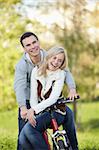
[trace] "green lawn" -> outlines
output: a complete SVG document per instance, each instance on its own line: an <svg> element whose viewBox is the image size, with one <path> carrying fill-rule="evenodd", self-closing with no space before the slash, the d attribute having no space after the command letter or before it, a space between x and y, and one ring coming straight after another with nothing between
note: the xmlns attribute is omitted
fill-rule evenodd
<svg viewBox="0 0 99 150"><path fill-rule="evenodd" d="M77 129L77 133L79 144L79 149L82 150L99 150L99 104L98 102L96 103L78 103L77 107L78 109L78 114L77 119L78 117ZM0 150L14 150L16 149L17 135L17 108L16 110L0 112Z"/></svg>
<svg viewBox="0 0 99 150"><path fill-rule="evenodd" d="M86 104L79 103L78 106L78 128L77 132L78 134L78 138L80 150L99 150L99 103L97 102L95 103L84 103Z"/></svg>
<svg viewBox="0 0 99 150"><path fill-rule="evenodd" d="M16 148L17 134L18 130L17 129L17 110L12 110L14 111L8 111L0 112L0 150L15 150Z"/></svg>

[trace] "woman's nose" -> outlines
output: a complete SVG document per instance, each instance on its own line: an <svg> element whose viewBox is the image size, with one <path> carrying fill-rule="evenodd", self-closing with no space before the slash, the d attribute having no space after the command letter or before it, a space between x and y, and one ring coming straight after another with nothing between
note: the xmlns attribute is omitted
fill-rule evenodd
<svg viewBox="0 0 99 150"><path fill-rule="evenodd" d="M55 64L58 64L58 60L55 60Z"/></svg>

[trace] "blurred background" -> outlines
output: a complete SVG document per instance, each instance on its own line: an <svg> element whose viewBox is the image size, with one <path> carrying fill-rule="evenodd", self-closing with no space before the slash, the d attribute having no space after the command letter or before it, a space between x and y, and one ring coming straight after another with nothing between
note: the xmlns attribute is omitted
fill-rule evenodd
<svg viewBox="0 0 99 150"><path fill-rule="evenodd" d="M73 110L75 114L75 120L77 128L77 133L79 144L79 150L99 150L99 0L8 0L0 0L0 138L0 150L16 150L17 134L17 112L18 108L13 88L14 75L14 71L15 65L23 54L23 51L19 41L21 34L27 31L31 31L38 35L41 45L41 47L47 50L52 46L56 45L60 45L67 49L69 60L69 67L74 77L77 86L77 90L81 98L76 104L69 105ZM64 87L64 91L65 97L67 92L65 92L67 87Z"/></svg>

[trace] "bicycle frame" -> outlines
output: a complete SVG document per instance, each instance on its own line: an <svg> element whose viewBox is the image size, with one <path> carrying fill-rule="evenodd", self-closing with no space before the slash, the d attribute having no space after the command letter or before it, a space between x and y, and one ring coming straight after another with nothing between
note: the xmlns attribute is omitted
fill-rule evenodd
<svg viewBox="0 0 99 150"><path fill-rule="evenodd" d="M61 150L60 149L57 143L58 143L59 140L62 140L64 143L65 147L69 148L68 147L68 144L66 138L66 131L64 130L59 130L59 127L56 121L56 120L53 115L51 110L50 109L51 118L52 116L51 123L51 129L53 130L53 134L52 135L51 134L52 140L54 144L57 149L57 150ZM46 130L43 134L45 140L48 146L48 150L51 150L51 148L48 138L48 137Z"/></svg>
<svg viewBox="0 0 99 150"><path fill-rule="evenodd" d="M59 148L58 144L57 144L59 140L62 140L64 143L65 147L68 147L68 144L66 138L66 131L64 130L59 130L59 127L57 123L55 118L54 117L52 113L52 110L50 113L52 118L51 121L51 126L53 130L52 138L52 142L53 140L55 147L56 145L57 150L59 150Z"/></svg>
<svg viewBox="0 0 99 150"><path fill-rule="evenodd" d="M51 127L53 131L52 138L52 140L57 149L57 150L61 150L60 149L57 143L58 143L59 140L62 140L64 143L65 148L68 150L69 150L69 145L67 135L65 130L59 130L59 129L56 119L54 117L52 112L54 111L50 109L52 108L51 107L49 108L48 108L51 115L51 119L52 117L51 122ZM64 99L65 100L61 99L60 99L57 101L58 102L53 105L54 106L57 104L65 103L65 104L69 102L73 102L75 100L71 100L68 98ZM45 140L48 146L48 150L51 150L51 148L50 144L48 140L48 136L46 130L43 134ZM80 98L78 94L77 98L74 99L79 99Z"/></svg>

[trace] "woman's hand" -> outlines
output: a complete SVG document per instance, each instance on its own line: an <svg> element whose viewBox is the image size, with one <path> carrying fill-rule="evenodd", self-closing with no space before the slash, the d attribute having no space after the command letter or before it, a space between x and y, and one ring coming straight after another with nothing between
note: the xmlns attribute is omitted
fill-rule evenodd
<svg viewBox="0 0 99 150"><path fill-rule="evenodd" d="M27 118L30 124L34 127L36 126L36 122L34 112L35 112L31 107L28 111L27 116Z"/></svg>
<svg viewBox="0 0 99 150"><path fill-rule="evenodd" d="M68 96L70 100L74 100L74 98L77 98L77 94L78 95L76 91L76 89L72 88L74 89L70 89Z"/></svg>

